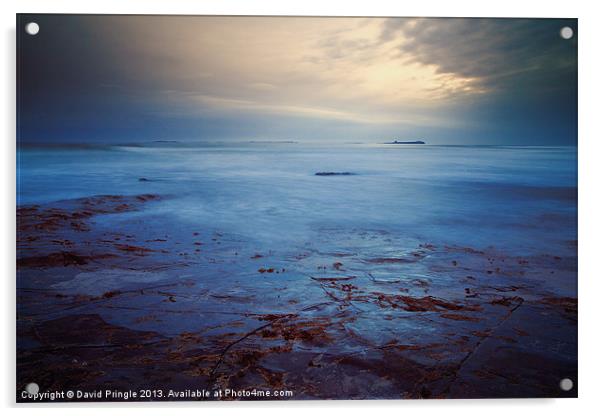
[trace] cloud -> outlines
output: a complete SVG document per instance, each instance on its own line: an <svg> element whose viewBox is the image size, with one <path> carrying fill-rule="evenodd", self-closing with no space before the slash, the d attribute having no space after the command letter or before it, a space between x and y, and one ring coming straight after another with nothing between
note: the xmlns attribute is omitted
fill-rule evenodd
<svg viewBox="0 0 602 416"><path fill-rule="evenodd" d="M529 93L538 93L557 88L557 81L576 71L576 38L569 41L562 39L559 35L560 29L565 25L573 26L576 32L576 21L571 19L481 19L477 18L447 19L388 19L383 25L381 40L386 41L398 40L398 48L400 56L408 56L413 61L428 65L435 65L439 74L451 74L472 80L484 90L497 91L514 86L522 89L527 82L533 82L537 88L530 89Z"/></svg>
<svg viewBox="0 0 602 416"><path fill-rule="evenodd" d="M278 89L275 85L263 82L257 82L249 84L248 85L249 88L264 91L272 91Z"/></svg>
<svg viewBox="0 0 602 416"><path fill-rule="evenodd" d="M127 19L116 18L111 24L105 24L104 46L114 58L111 62L128 62L121 69L130 88L149 93L148 101L156 101L152 95L159 96L158 90L185 91L187 94L171 94L168 102L181 114L215 114L221 111L231 113L233 109L276 116L328 118L357 123L393 123L414 125L423 122L445 124L442 114L427 114L422 110L435 109L453 96L465 93L479 93L471 79L447 73L438 73L434 65L421 63L399 54L395 43L383 43L380 38L383 19L268 18L197 17L188 19L190 24L175 24L175 18ZM122 38L131 39L125 45ZM165 110L173 114L174 108Z"/></svg>
<svg viewBox="0 0 602 416"><path fill-rule="evenodd" d="M218 136L220 127L246 120L249 130L271 131L273 125L285 133L288 125L297 138L300 129L315 134L312 124L332 128L334 137L349 126L364 136L430 129L445 137L469 131L473 136L497 128L497 136L511 135L520 128L535 131L554 109L555 122L568 125L574 121L562 117L576 97L576 44L559 38L558 31L564 25L576 26L576 20L542 19L330 18L262 17L42 15L36 18L45 29L44 36L25 38L21 43L19 72L24 120L41 131L52 125L60 134L61 128L102 129L109 124L111 132L136 125L169 127L187 118L189 124L211 124ZM567 106L553 109L550 103L568 99Z"/></svg>
<svg viewBox="0 0 602 416"><path fill-rule="evenodd" d="M246 114L303 118L343 121L353 124L394 125L401 123L411 126L426 124L434 126L451 125L458 125L459 121L445 118L440 115L432 114L414 114L410 112L406 114L396 114L393 118L381 113L361 112L356 113L322 106L305 106L291 105L284 103L268 103L244 99L198 94L185 91L167 90L157 99L156 116L168 114L175 117L207 117L223 115L230 117L240 116ZM138 93L139 100L147 100L143 93ZM169 103L167 113L160 103Z"/></svg>

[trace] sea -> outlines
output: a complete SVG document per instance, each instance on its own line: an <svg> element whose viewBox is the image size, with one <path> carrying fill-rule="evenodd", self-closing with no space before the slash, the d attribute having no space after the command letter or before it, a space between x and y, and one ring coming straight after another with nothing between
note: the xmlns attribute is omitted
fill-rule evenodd
<svg viewBox="0 0 602 416"><path fill-rule="evenodd" d="M311 145L292 142L259 142L188 144L167 142L147 145L83 146L21 146L18 151L17 194L18 206L38 204L97 195L135 195L145 193L162 195L162 200L141 212L128 215L147 216L155 221L165 221L165 227L177 221L181 226L230 233L264 248L273 250L302 245L309 241L320 239L336 245L337 235L366 231L383 231L399 238L429 243L478 248L493 247L514 254L532 255L543 252L561 255L574 248L577 238L577 147L392 145L366 144Z"/></svg>

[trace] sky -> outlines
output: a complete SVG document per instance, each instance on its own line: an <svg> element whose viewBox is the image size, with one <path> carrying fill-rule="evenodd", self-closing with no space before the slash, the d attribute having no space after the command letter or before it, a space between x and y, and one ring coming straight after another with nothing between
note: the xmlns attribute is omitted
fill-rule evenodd
<svg viewBox="0 0 602 416"><path fill-rule="evenodd" d="M206 142L259 140L291 140L313 142L375 142L422 139L430 144L533 145L577 145L577 19L378 18L167 16L31 15L18 16L17 61L18 135L22 142L66 143L128 143L170 140ZM35 37L25 33L24 26L34 20L41 28ZM560 29L569 25L576 34L569 40L560 37Z"/></svg>

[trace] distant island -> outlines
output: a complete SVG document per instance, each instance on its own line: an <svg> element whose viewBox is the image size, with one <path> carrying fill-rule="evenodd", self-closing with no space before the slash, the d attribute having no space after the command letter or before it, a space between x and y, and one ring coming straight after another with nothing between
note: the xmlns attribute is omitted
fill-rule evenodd
<svg viewBox="0 0 602 416"><path fill-rule="evenodd" d="M400 141L396 140L392 142L387 142L383 144L425 144L425 142L420 140L412 141Z"/></svg>

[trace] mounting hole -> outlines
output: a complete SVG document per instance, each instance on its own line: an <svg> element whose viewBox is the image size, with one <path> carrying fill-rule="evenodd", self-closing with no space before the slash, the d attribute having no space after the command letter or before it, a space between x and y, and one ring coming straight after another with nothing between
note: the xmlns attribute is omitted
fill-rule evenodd
<svg viewBox="0 0 602 416"><path fill-rule="evenodd" d="M28 383L25 389L27 393L31 395L35 395L39 393L39 385L36 383Z"/></svg>
<svg viewBox="0 0 602 416"><path fill-rule="evenodd" d="M567 26L565 27L563 27L560 31L560 35L562 38L567 40L572 38L574 33L572 28Z"/></svg>
<svg viewBox="0 0 602 416"><path fill-rule="evenodd" d="M31 22L26 24L25 29L26 33L27 33L30 35L35 35L39 32L40 28L38 24L34 22Z"/></svg>
<svg viewBox="0 0 602 416"><path fill-rule="evenodd" d="M569 378L565 378L560 381L559 385L562 391L568 391L572 390L573 386L573 381Z"/></svg>

